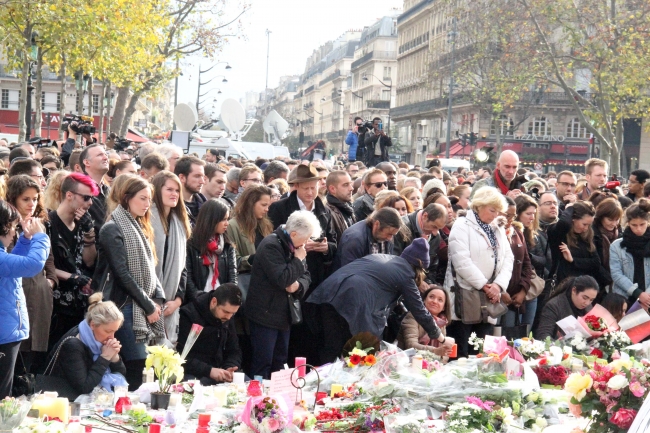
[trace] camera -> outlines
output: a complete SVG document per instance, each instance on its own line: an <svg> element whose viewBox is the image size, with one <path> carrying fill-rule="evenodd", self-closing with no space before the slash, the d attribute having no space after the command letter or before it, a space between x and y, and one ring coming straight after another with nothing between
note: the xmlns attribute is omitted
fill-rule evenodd
<svg viewBox="0 0 650 433"><path fill-rule="evenodd" d="M131 146L132 142L132 141L126 139L118 136L113 132L112 131L109 135L108 141L112 142L113 144L112 148L116 151L119 152L124 151Z"/></svg>
<svg viewBox="0 0 650 433"><path fill-rule="evenodd" d="M600 187L601 190L607 192L607 191L612 192L616 192L615 190L621 185L620 181L616 180L618 181L611 181L607 182L604 186Z"/></svg>
<svg viewBox="0 0 650 433"><path fill-rule="evenodd" d="M67 114L62 120L60 128L61 130L66 131L68 130L68 126L74 132L78 134L86 134L91 135L96 132L96 128L92 125L93 117L85 116L80 116L71 114Z"/></svg>
<svg viewBox="0 0 650 433"><path fill-rule="evenodd" d="M374 126L372 121L365 121L358 129L358 133L361 134L363 134L374 128Z"/></svg>

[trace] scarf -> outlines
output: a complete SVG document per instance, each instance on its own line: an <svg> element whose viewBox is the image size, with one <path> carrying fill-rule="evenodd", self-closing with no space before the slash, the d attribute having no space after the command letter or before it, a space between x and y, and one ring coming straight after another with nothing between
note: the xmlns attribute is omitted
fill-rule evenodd
<svg viewBox="0 0 650 433"><path fill-rule="evenodd" d="M212 238L208 241L207 249L208 253L202 256L203 265L208 266L213 265L213 276L211 282L211 286L213 290L214 290L219 277L218 260L218 256L223 252L224 246L224 237L219 234L218 239Z"/></svg>
<svg viewBox="0 0 650 433"><path fill-rule="evenodd" d="M567 297L569 305L572 311L573 316L577 318L585 316L587 314L587 310L585 309L578 309L574 304L572 300L572 289L573 288L569 287L565 290L565 296Z"/></svg>
<svg viewBox="0 0 650 433"><path fill-rule="evenodd" d="M342 201L335 197L330 194L326 196L327 203L336 207L342 213L346 220L352 218L354 215L354 210L350 203Z"/></svg>
<svg viewBox="0 0 650 433"><path fill-rule="evenodd" d="M151 248L139 224L128 211L120 205L112 212L111 218L123 232L129 272L140 289L150 298L154 296L158 281L155 271L155 265ZM162 314L157 322L150 324L147 320L144 310L137 303L133 303L133 331L135 335L136 343L145 343L152 339L161 341L165 336L164 323Z"/></svg>
<svg viewBox="0 0 650 433"><path fill-rule="evenodd" d="M93 332L86 320L82 320L82 322L78 325L79 337L83 344L90 349L93 355L93 361L96 361L101 354L101 351L103 344L95 339ZM128 384L125 378L120 374L111 372L110 367L107 367L103 374L102 378L99 385L110 392L113 386L127 386Z"/></svg>
<svg viewBox="0 0 650 433"><path fill-rule="evenodd" d="M633 283L638 284L638 288L645 292L646 287L645 274L645 266L644 261L645 257L650 257L650 227L642 236L638 236L633 233L629 227L624 230L621 244L621 248L625 248L628 253L632 255L634 264L634 268Z"/></svg>
<svg viewBox="0 0 650 433"><path fill-rule="evenodd" d="M497 185L503 195L507 194L509 190L509 188L502 179L500 174L497 169L494 176Z"/></svg>
<svg viewBox="0 0 650 433"><path fill-rule="evenodd" d="M433 339L433 340L426 334L417 341L421 344L427 346L440 347L440 341ZM448 321L444 315L438 316L440 317L432 315L432 319L433 318L438 328L442 331L445 329L448 324Z"/></svg>
<svg viewBox="0 0 650 433"><path fill-rule="evenodd" d="M166 301L172 301L175 299L182 273L185 267L186 257L186 250L185 246L187 242L186 234L183 226L177 215L172 213L169 223L168 230L168 234L165 236L164 228L161 220L162 216L154 203L152 204L151 211L151 221L154 231L154 243L156 254L159 259L155 267L156 274L162 285L165 295ZM165 243L167 243L167 248L165 254Z"/></svg>

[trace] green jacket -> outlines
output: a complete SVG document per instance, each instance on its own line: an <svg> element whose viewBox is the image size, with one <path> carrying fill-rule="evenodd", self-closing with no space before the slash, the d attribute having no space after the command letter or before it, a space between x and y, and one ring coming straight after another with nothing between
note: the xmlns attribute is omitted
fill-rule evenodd
<svg viewBox="0 0 650 433"><path fill-rule="evenodd" d="M229 221L227 232L229 240L235 245L237 266L239 273L249 273L252 267L248 260L251 255L255 254L256 249L255 246L244 233L239 226L238 222L234 218Z"/></svg>

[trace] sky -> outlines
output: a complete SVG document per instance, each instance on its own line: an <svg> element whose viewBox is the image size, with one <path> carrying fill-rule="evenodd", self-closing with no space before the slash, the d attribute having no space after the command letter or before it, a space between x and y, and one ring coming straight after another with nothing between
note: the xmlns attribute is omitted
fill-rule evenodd
<svg viewBox="0 0 650 433"><path fill-rule="evenodd" d="M214 87L221 90L223 94L217 94L217 90L213 90L201 100L207 101L200 106L211 108L213 98L217 97L216 112L220 112L220 104L225 98L243 99L247 91L263 91L265 87L267 52L267 42L266 29L270 30L269 71L268 88L277 87L280 76L304 73L306 59L316 48L350 30L360 30L396 9L402 9L404 0L248 0L252 8L242 16L243 28L241 38L231 38L213 62L198 56L185 59L182 64L183 75L179 79L178 102L194 104L196 100L199 65L205 70L218 61L228 62L232 69L224 70L225 64L218 65L208 73L200 75L202 82L224 74L229 82L222 83L222 78L216 78L208 85L201 88L202 94ZM238 12L233 6L230 16L235 17Z"/></svg>

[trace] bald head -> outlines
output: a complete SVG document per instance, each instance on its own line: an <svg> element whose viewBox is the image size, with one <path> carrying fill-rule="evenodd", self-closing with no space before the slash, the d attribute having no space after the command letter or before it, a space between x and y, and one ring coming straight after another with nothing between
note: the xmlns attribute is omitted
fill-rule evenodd
<svg viewBox="0 0 650 433"><path fill-rule="evenodd" d="M496 165L497 170L498 170L504 180L509 183L514 179L517 173L519 161L519 157L514 151L510 150L506 150L502 152Z"/></svg>

